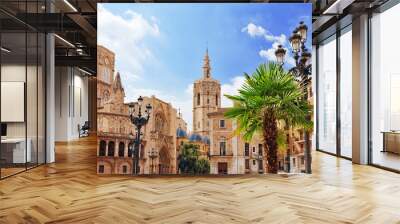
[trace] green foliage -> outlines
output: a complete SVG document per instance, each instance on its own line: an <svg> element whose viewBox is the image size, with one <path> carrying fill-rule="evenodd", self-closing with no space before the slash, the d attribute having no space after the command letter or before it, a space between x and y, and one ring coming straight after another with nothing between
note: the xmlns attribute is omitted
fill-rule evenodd
<svg viewBox="0 0 400 224"><path fill-rule="evenodd" d="M287 148L287 136L284 130L279 130L278 133L276 141L278 146L278 151L282 151L281 152L286 150Z"/></svg>
<svg viewBox="0 0 400 224"><path fill-rule="evenodd" d="M179 167L181 173L190 174L209 174L210 170L210 165L208 161L204 159L199 159L199 149L197 145L189 143L185 143L180 147L179 163L178 167Z"/></svg>
<svg viewBox="0 0 400 224"><path fill-rule="evenodd" d="M204 159L200 159L196 161L195 169L195 173L198 174L209 174L210 172L210 165L208 160Z"/></svg>
<svg viewBox="0 0 400 224"><path fill-rule="evenodd" d="M234 107L228 110L225 114L226 117L236 119L238 123L238 133L242 133L246 141L250 141L253 135L257 132L262 132L263 128L263 121L266 111L273 113L277 120L284 120L294 127L304 127L309 129L313 126L312 122L307 120L307 116L311 115L312 109L304 98L304 94L300 85L291 74L283 69L278 65L273 62L268 64L261 64L251 76L245 73L245 82L239 90L238 95L224 95L228 98L234 101Z"/></svg>
<svg viewBox="0 0 400 224"><path fill-rule="evenodd" d="M286 71L280 66L274 63L268 64L261 64L251 76L245 73L245 82L239 90L238 95L224 95L234 102L234 106L225 113L225 117L236 119L238 126L235 134L242 134L246 141L250 141L255 133L262 133L267 150L266 152L268 172L273 173L277 173L278 169L277 164L277 152L285 146L286 136L283 137L279 130L278 122L283 121L288 125L294 127L303 127L311 129L313 124L307 118L311 115L312 109L308 104L301 85L297 82L292 74Z"/></svg>

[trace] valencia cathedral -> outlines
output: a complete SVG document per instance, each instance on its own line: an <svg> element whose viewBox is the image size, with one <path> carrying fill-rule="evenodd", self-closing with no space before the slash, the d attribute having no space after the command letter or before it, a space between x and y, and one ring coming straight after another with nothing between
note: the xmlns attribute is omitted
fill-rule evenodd
<svg viewBox="0 0 400 224"><path fill-rule="evenodd" d="M220 82L213 77L210 56L207 48L203 59L202 74L193 82L193 127L190 133L180 111L173 107L173 102L166 102L154 96L143 96L144 104L153 106L148 123L142 129L143 134L138 153L139 169L138 174L179 174L179 163L180 147L185 143L197 144L199 151L199 157L208 160L210 165L210 174L231 174L266 173L265 149L261 136L255 135L250 142L245 142L241 135L234 135L237 125L236 121L225 117L225 113L229 108L222 107L221 102L222 95ZM98 92L98 133L97 174L132 174L134 165L134 138L137 130L130 121L128 105L133 102L125 102L125 92L120 75L114 71L115 57L114 53L102 46L98 46L98 74L97 78ZM293 170L301 170L305 163L300 150L297 155L293 155L289 159L285 159L285 154L278 155L280 169L284 169L284 162L290 161ZM296 141L288 146L296 149Z"/></svg>

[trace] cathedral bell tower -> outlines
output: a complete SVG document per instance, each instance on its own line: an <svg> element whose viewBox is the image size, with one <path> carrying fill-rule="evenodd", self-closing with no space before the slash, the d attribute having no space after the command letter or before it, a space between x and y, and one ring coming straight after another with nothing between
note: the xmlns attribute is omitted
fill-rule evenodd
<svg viewBox="0 0 400 224"><path fill-rule="evenodd" d="M208 49L207 48L205 56L203 60L203 78L206 79L211 78L211 70L209 57L208 53Z"/></svg>
<svg viewBox="0 0 400 224"><path fill-rule="evenodd" d="M211 68L209 55L207 48L203 61L203 76L201 79L194 81L193 94L193 132L202 136L203 137L209 136L210 126L211 125L207 115L208 113L217 111L217 109L221 107L221 87L219 81L212 78L211 73Z"/></svg>

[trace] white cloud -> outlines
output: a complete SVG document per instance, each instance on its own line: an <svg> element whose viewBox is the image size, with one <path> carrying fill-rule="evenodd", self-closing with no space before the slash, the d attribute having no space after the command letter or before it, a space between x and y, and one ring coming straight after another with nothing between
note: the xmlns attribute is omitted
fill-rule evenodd
<svg viewBox="0 0 400 224"><path fill-rule="evenodd" d="M171 104L176 110L180 109L184 119L188 124L188 128L192 129L192 98L193 84L189 84L183 95L179 96L175 96L171 93L157 89L147 88L138 88L137 81L145 77L144 71L147 70L146 66L153 66L157 63L157 59L145 42L148 38L160 38L161 33L158 25L159 21L154 15L147 18L137 12L130 10L125 11L123 15L114 14L99 3L98 30L98 43L108 48L114 52L116 56L116 70L119 70L126 95L125 102L136 101L139 96L145 96L150 97L153 95L162 100Z"/></svg>
<svg viewBox="0 0 400 224"><path fill-rule="evenodd" d="M190 95L191 97L193 93L194 84L192 83L193 84L189 84L185 90L185 93Z"/></svg>
<svg viewBox="0 0 400 224"><path fill-rule="evenodd" d="M242 28L241 32L246 32L252 37L264 37L267 41L272 42L277 42L283 45L285 45L287 40L286 36L287 35L281 34L277 36L274 35L270 32L261 26L258 26L253 23L249 23L246 27Z"/></svg>
<svg viewBox="0 0 400 224"><path fill-rule="evenodd" d="M274 54L275 49L273 48L271 48L267 50L260 50L259 53L260 56L267 59L267 61L275 61L275 52Z"/></svg>
<svg viewBox="0 0 400 224"><path fill-rule="evenodd" d="M160 35L160 31L155 18L146 19L140 14L130 10L128 10L124 13L124 17L118 14L114 14L108 10L101 4L98 5L98 44L102 45L114 52L116 56L116 71L120 70L123 83L127 83L129 76L127 75L133 75L136 79L143 75L145 66L148 66L149 62L155 63L157 61L150 49L144 44L144 40L148 38L158 38ZM129 70L129 74L125 72Z"/></svg>
<svg viewBox="0 0 400 224"><path fill-rule="evenodd" d="M264 36L266 34L266 30L263 27L255 25L256 24L250 23L246 26L247 27L242 28L242 32L246 32L246 30L248 34L252 37L260 36Z"/></svg>
<svg viewBox="0 0 400 224"><path fill-rule="evenodd" d="M222 84L221 87L222 103L222 107L231 107L233 106L233 102L224 96L226 94L233 95L237 95L238 93L238 88L239 90L242 86L245 80L245 77L243 76L237 76L233 78L232 78L229 83Z"/></svg>
<svg viewBox="0 0 400 224"><path fill-rule="evenodd" d="M286 43L286 39L287 41L286 35L282 34L278 36L269 35L265 35L265 39L268 41L273 42L274 40L277 44L278 43L282 45L285 45Z"/></svg>
<svg viewBox="0 0 400 224"><path fill-rule="evenodd" d="M242 28L242 32L246 32L252 37L264 37L266 41L270 42L274 42L273 43L271 48L266 50L264 49L260 50L259 53L260 57L264 58L268 61L276 61L275 52L279 45L282 45L285 50L286 50L287 54L285 58L285 63L291 66L295 66L295 62L293 58L289 57L288 44L287 38L285 34L281 34L276 36L274 35L266 29L261 26L258 26L252 23L249 23L246 27Z"/></svg>
<svg viewBox="0 0 400 224"><path fill-rule="evenodd" d="M260 57L264 58L268 61L276 61L276 59L275 52L278 47L281 44L278 42L276 42L272 44L272 48L265 50L264 49L259 51L259 53ZM286 47L282 47L286 50L285 63L293 67L294 65L295 67L295 60L292 58L294 57L289 56L289 49Z"/></svg>

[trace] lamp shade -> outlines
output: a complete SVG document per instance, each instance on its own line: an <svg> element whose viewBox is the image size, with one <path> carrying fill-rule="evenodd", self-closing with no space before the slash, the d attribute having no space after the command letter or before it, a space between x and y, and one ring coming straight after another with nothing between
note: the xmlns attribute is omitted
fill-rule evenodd
<svg viewBox="0 0 400 224"><path fill-rule="evenodd" d="M129 108L129 114L132 115L134 114L135 110L135 104L132 102L128 104Z"/></svg>
<svg viewBox="0 0 400 224"><path fill-rule="evenodd" d="M300 33L301 41L304 42L305 42L307 38L307 33L308 27L303 23L305 22L301 21L298 28L297 28L299 35Z"/></svg>
<svg viewBox="0 0 400 224"><path fill-rule="evenodd" d="M292 35L289 39L293 52L298 52L300 48L301 42L301 37L299 33L295 30Z"/></svg>
<svg viewBox="0 0 400 224"><path fill-rule="evenodd" d="M149 115L151 113L152 107L150 104L147 104L146 107L146 111Z"/></svg>
<svg viewBox="0 0 400 224"><path fill-rule="evenodd" d="M143 102L143 100L142 96L139 96L138 101L138 105L141 106Z"/></svg>
<svg viewBox="0 0 400 224"><path fill-rule="evenodd" d="M278 47L275 51L276 60L278 64L282 65L284 62L284 57L285 59L286 50L281 46L283 45L278 45Z"/></svg>

